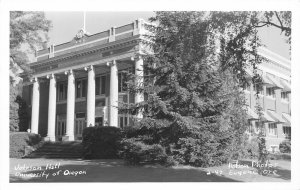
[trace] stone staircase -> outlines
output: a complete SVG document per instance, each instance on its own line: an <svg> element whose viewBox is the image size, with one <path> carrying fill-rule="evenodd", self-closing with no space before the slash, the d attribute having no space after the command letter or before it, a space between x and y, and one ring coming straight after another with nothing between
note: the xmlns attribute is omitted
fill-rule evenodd
<svg viewBox="0 0 300 190"><path fill-rule="evenodd" d="M73 141L69 142L46 142L39 148L28 155L24 156L24 158L47 158L52 159L50 158L71 159L78 159L82 158L82 150L83 148L81 144L81 141Z"/></svg>

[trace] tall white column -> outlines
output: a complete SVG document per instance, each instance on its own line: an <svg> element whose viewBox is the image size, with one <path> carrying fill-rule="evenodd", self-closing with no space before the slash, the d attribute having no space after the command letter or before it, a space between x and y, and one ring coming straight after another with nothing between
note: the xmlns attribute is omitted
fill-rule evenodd
<svg viewBox="0 0 300 190"><path fill-rule="evenodd" d="M142 86L143 84L144 79L143 64L143 60L141 55L138 55L136 59L135 60L135 70L136 80L135 82L137 86ZM143 93L135 93L135 103L139 103L143 101L144 101L144 97ZM138 115L137 113L137 118L143 118L142 111L139 111Z"/></svg>
<svg viewBox="0 0 300 190"><path fill-rule="evenodd" d="M115 60L114 59L112 63L109 63L106 65L110 66L110 93L108 109L109 109L109 126L113 126L117 127L118 125L118 72L117 65Z"/></svg>
<svg viewBox="0 0 300 190"><path fill-rule="evenodd" d="M49 88L49 98L48 115L48 130L47 137L49 141L55 141L55 130L56 112L56 80L54 74L50 74L52 75L47 75L47 78L50 79Z"/></svg>
<svg viewBox="0 0 300 190"><path fill-rule="evenodd" d="M33 78L35 79L32 79L33 85L32 102L32 107L31 124L31 132L37 134L38 134L39 115L39 104L40 98L39 83L37 78Z"/></svg>
<svg viewBox="0 0 300 190"><path fill-rule="evenodd" d="M75 80L74 75L72 70L68 71L66 71L65 74L68 75L68 81L67 100L67 115L66 138L67 136L69 141L73 141L75 140L74 135L74 124L75 100Z"/></svg>
<svg viewBox="0 0 300 190"><path fill-rule="evenodd" d="M93 66L92 65L88 67L85 67L85 70L88 71L88 83L87 100L87 127L91 126L95 126L95 74Z"/></svg>

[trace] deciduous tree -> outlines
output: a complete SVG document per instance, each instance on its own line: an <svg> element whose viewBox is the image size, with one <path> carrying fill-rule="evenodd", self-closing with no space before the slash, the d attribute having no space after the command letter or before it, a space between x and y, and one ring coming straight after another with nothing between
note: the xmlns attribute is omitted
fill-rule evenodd
<svg viewBox="0 0 300 190"><path fill-rule="evenodd" d="M11 11L10 14L10 130L17 131L19 130L19 118L18 113L24 113L19 108L18 102L23 102L19 100L16 101L17 96L20 95L20 84L19 85L20 78L19 76L23 71L26 77L31 73L27 65L30 59L30 55L32 56L35 50L42 47L44 41L48 40L48 32L51 27L51 22L45 18L45 14L41 12Z"/></svg>

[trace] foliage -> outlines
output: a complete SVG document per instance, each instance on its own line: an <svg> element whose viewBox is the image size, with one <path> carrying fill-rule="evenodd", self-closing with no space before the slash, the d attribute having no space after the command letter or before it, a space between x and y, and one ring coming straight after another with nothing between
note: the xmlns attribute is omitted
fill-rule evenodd
<svg viewBox="0 0 300 190"><path fill-rule="evenodd" d="M83 137L82 142L84 149L84 158L88 159L105 158L113 159L114 158L118 158L118 154L120 147L121 133L120 129L115 127L106 126L104 127L88 127L83 130L83 134L82 135Z"/></svg>
<svg viewBox="0 0 300 190"><path fill-rule="evenodd" d="M245 68L250 67L255 70L262 59L257 53L257 48L261 45L254 24L258 23L257 12L157 12L155 17L150 20L156 22L157 26L147 26L151 33L145 37L154 43L145 43L152 52L144 52L145 79L143 83L136 85L136 76L130 75L128 85L130 92L135 93L144 93L146 99L142 103L126 105L119 110L133 114L142 111L145 118L134 126L131 138L137 138L147 145L160 144L165 148L167 155L179 163L197 166L208 166L221 164L234 157L239 156L238 152L243 149L243 143L246 139L245 133L247 124L244 95L241 88L247 81Z"/></svg>
<svg viewBox="0 0 300 190"><path fill-rule="evenodd" d="M133 165L152 164L156 164L154 163L161 164L166 164L168 159L167 160L168 157L166 153L165 154L165 150L161 145L157 144L148 145L136 139L132 138L128 139L123 139L122 144L122 149L120 152L120 156L129 163Z"/></svg>
<svg viewBox="0 0 300 190"><path fill-rule="evenodd" d="M289 153L284 153L277 152L273 153L270 153L269 156L270 160L289 160L290 162L291 158L291 154Z"/></svg>
<svg viewBox="0 0 300 190"><path fill-rule="evenodd" d="M259 157L259 153L258 140L255 136L255 138L253 138L249 141L246 142L245 151L246 149L246 154L244 155L246 158L250 158L252 159L257 158Z"/></svg>
<svg viewBox="0 0 300 190"><path fill-rule="evenodd" d="M10 151L10 158L20 158L24 155L24 151L27 145L28 146L34 146L38 144L41 140L42 139L40 135L31 133L23 132L11 132L10 135L10 147L9 145Z"/></svg>
<svg viewBox="0 0 300 190"><path fill-rule="evenodd" d="M10 86L10 105L9 120L10 118L9 123L10 132L11 131L17 131L18 129L18 119L19 121L18 114L18 110L19 106L18 105L16 101L15 103L15 100L17 96L17 92L14 87L13 89L13 87L11 83Z"/></svg>
<svg viewBox="0 0 300 190"><path fill-rule="evenodd" d="M19 97L17 100L18 95L20 95L21 90L18 85L20 78L19 74L23 71L25 72L24 77L29 76L30 70L27 64L29 61L29 54L33 54L36 49L42 47L43 42L49 38L47 33L51 27L51 22L45 18L44 12L35 12L15 11L11 11L10 14L10 131L19 131L19 123L25 124L26 118L25 110L24 106L26 107ZM20 126L21 130L25 130L26 126ZM20 105L21 110L19 110L19 103ZM19 121L19 115L21 116Z"/></svg>
<svg viewBox="0 0 300 190"><path fill-rule="evenodd" d="M281 142L279 146L280 152L283 153L291 153L291 141L287 140L286 140L282 142Z"/></svg>
<svg viewBox="0 0 300 190"><path fill-rule="evenodd" d="M42 12L18 11L10 11L10 52L11 64L10 69L15 65L21 68L29 73L29 68L25 63L29 62L28 54L33 54L37 50L44 46L44 42L48 40L48 33L51 27L51 22L45 18L45 14ZM27 49L26 51L23 49Z"/></svg>
<svg viewBox="0 0 300 190"><path fill-rule="evenodd" d="M31 50L32 51L33 51L37 48L42 46L44 41L47 41L48 39L47 31L48 33L51 26L51 22L45 18L45 14L42 12L17 11L16 11L11 11L10 14L10 50L19 49L22 44L27 44Z"/></svg>
<svg viewBox="0 0 300 190"><path fill-rule="evenodd" d="M265 164L267 161L269 156L269 152L267 151L266 144L265 133L264 116L263 108L262 107L259 103L259 96L257 92L256 97L256 104L255 109L259 117L257 122L258 124L258 128L259 132L257 137L258 145L258 162L261 164ZM263 174L262 171L259 171L260 174ZM259 85L261 85L260 83ZM261 167L260 169L262 169Z"/></svg>
<svg viewBox="0 0 300 190"><path fill-rule="evenodd" d="M28 107L26 102L22 97L18 95L19 96L17 96L15 101L17 102L19 109L18 108L18 112L19 124L18 122L19 131L27 131L28 127L29 116L28 111Z"/></svg>
<svg viewBox="0 0 300 190"><path fill-rule="evenodd" d="M270 26L274 27L279 28L284 35L288 38L287 41L290 45L291 43L291 11L267 11L261 13L262 15L259 20L259 21L255 26L256 28L261 27L266 27L264 26L270 27Z"/></svg>
<svg viewBox="0 0 300 190"><path fill-rule="evenodd" d="M10 131L19 131L20 114L19 113L20 104L18 103L21 103L17 100L20 94L20 92L22 87L23 86L19 85L14 86L13 83L10 83L10 104L9 121L9 125ZM22 116L21 117L22 119Z"/></svg>

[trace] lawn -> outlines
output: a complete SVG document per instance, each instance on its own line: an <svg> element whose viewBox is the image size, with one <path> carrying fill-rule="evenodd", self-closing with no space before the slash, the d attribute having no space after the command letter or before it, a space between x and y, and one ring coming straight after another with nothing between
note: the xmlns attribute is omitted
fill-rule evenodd
<svg viewBox="0 0 300 190"><path fill-rule="evenodd" d="M289 182L291 178L291 172L290 161L278 160L270 162L274 165L268 169L271 173L266 176L262 176L255 173L256 168L251 167L252 163L250 160L246 161L239 161L239 168L233 168L237 165L231 164L231 168L228 164L219 167L201 168L197 168L188 166L164 167L156 165L157 166L131 166L127 165L121 160L72 160L50 159L20 159L10 158L10 182L276 182Z"/></svg>

